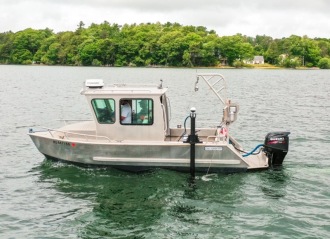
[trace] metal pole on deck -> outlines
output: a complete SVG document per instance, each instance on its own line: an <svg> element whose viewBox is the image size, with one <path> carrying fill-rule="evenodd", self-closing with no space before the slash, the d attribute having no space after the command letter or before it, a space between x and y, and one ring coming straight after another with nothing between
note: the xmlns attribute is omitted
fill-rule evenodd
<svg viewBox="0 0 330 239"><path fill-rule="evenodd" d="M195 127L196 113L196 109L193 107L192 106L190 115L191 119L191 130L189 144L190 142L190 173L192 178L196 177L195 176L195 146L196 140Z"/></svg>
<svg viewBox="0 0 330 239"><path fill-rule="evenodd" d="M199 140L198 135L196 135L195 125L196 119L196 108L192 107L191 110L190 116L191 120L191 132L189 136L188 135L188 140L190 144L190 173L192 178L195 178L195 144L198 143L203 143Z"/></svg>
<svg viewBox="0 0 330 239"><path fill-rule="evenodd" d="M191 129L190 136L189 134L187 140L184 141L184 143L190 143L190 173L192 178L196 177L195 176L195 144L198 143L202 143L199 139L195 132L196 131L195 128L196 112L196 108L192 107L191 110L190 116L191 120Z"/></svg>

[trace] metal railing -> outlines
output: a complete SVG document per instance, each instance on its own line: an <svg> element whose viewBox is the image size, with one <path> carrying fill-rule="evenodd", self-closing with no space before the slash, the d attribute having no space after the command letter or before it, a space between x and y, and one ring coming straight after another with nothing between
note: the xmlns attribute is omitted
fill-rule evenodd
<svg viewBox="0 0 330 239"><path fill-rule="evenodd" d="M90 121L94 121L90 119L88 120L74 119L57 119L57 121L64 122L65 126L66 125L70 122L81 122Z"/></svg>
<svg viewBox="0 0 330 239"><path fill-rule="evenodd" d="M87 142L89 142L94 139L96 141L105 140L109 142L111 142L111 141L108 137L104 136L100 136L96 135L86 134L71 132L54 129L52 129L45 127L40 127L43 129L48 132L51 136L52 138L56 138L56 136L54 136L54 132L59 133L61 133L57 136L61 139L73 140L74 137L78 138L83 139ZM35 132L39 132L37 131L32 131ZM60 135L61 134L63 135Z"/></svg>
<svg viewBox="0 0 330 239"><path fill-rule="evenodd" d="M201 74L197 74L197 80L195 83L195 91L199 90L197 85L200 77L203 79L214 93L220 100L224 105L226 104L227 96L227 91L226 93L227 87L226 82L224 78L221 74L212 74L205 73Z"/></svg>

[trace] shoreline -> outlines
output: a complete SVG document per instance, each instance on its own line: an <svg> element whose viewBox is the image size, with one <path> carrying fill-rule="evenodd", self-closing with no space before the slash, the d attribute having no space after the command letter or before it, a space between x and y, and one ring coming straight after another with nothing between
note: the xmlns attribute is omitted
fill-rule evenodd
<svg viewBox="0 0 330 239"><path fill-rule="evenodd" d="M12 66L49 66L74 67L88 67L86 68L94 67L98 67L102 68L102 67L123 68L167 68L188 69L255 69L266 70L270 69L273 70L280 70L284 69L291 70L325 70L327 69L322 69L318 67L303 67L289 68L272 65L267 64L259 65L250 65L241 67L223 66L212 66L206 67L208 66L190 67L183 67L161 66L94 66L72 65L57 65L35 64L6 64L0 63L0 67L1 65Z"/></svg>

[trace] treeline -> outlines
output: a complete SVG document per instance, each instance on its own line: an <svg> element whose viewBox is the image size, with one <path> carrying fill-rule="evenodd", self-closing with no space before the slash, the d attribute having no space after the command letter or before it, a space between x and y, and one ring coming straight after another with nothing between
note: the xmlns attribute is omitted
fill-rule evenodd
<svg viewBox="0 0 330 239"><path fill-rule="evenodd" d="M92 24L87 28L81 21L74 32L70 31L55 33L51 29L37 30L29 28L18 32L8 32L0 33L0 64L30 64L34 63L52 65L114 66L162 66L187 67L228 65L238 67L243 66L255 56L263 56L266 63L279 66L295 68L301 66L311 67L330 68L330 39L319 38L311 39L306 36L302 37L294 35L287 38L275 39L269 36L261 35L254 37L244 36L240 34L232 36L218 36L214 30L208 30L202 26L184 26L177 23L169 23L126 24L122 26L115 24L111 24L105 21L101 24Z"/></svg>

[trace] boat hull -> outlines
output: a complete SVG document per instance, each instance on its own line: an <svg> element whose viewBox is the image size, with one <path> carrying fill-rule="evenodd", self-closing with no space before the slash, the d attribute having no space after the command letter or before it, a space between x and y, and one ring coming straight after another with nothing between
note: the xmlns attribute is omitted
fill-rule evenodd
<svg viewBox="0 0 330 239"><path fill-rule="evenodd" d="M190 145L182 142L123 142L90 142L60 139L56 139L47 136L47 133L31 133L30 136L39 151L48 158L56 159L81 165L108 166L119 169L137 172L144 171L156 168L162 168L185 172L190 171ZM248 170L250 166L230 144L223 143L213 144L200 143L195 146L196 150L195 155L195 166L196 172L240 172ZM266 164L262 162L262 168L267 168Z"/></svg>

